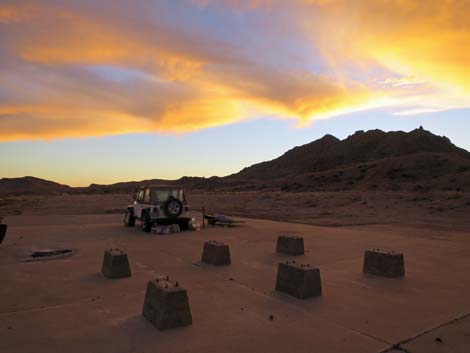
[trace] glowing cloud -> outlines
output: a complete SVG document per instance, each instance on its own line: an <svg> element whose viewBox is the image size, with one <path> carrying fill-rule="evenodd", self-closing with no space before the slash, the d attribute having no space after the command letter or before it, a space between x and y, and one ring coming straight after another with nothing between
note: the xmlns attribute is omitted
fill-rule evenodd
<svg viewBox="0 0 470 353"><path fill-rule="evenodd" d="M332 66L341 71L347 66L355 65L359 67L379 67L385 70L395 82L407 83L408 89L393 93L394 97L401 97L404 103L412 102L429 107L423 111L470 106L470 23L468 19L470 12L470 2L463 0L434 0L424 3L420 1L404 0L375 1L371 0L359 1L329 0L315 1L303 1L307 8L307 13L323 13L321 20L314 23L308 22L308 15L302 19L311 36L311 40L319 46L326 57L332 61Z"/></svg>
<svg viewBox="0 0 470 353"><path fill-rule="evenodd" d="M11 2L0 6L0 141L40 139L80 136L94 136L150 131L178 133L269 115L284 119L292 118L304 123L348 112L380 107L392 108L400 115L470 106L470 45L469 2L454 0L421 2L400 0L390 1L301 0L294 2L277 1L199 0L150 2L142 0L131 2L121 0L95 3L72 1L62 4L48 0L25 3Z"/></svg>

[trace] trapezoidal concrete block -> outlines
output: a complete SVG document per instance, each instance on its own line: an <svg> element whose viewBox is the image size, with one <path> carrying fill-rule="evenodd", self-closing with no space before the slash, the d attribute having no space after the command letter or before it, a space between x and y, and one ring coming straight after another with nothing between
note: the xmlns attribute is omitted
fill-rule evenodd
<svg viewBox="0 0 470 353"><path fill-rule="evenodd" d="M201 261L205 263L217 266L230 265L231 263L230 253L229 246L221 242L211 240L204 243L203 251Z"/></svg>
<svg viewBox="0 0 470 353"><path fill-rule="evenodd" d="M7 227L7 225L5 224L0 224L0 244L2 243L6 235Z"/></svg>
<svg viewBox="0 0 470 353"><path fill-rule="evenodd" d="M112 279L130 277L131 273L127 254L122 249L116 248L112 248L106 250L104 254L102 266L102 272L105 277Z"/></svg>
<svg viewBox="0 0 470 353"><path fill-rule="evenodd" d="M304 255L304 242L303 238L298 236L292 235L282 235L277 238L276 252L289 255Z"/></svg>
<svg viewBox="0 0 470 353"><path fill-rule="evenodd" d="M145 296L142 315L155 326L158 330L162 330L191 325L192 319L188 298L187 291L176 282L171 281L167 278L159 278L148 282Z"/></svg>
<svg viewBox="0 0 470 353"><path fill-rule="evenodd" d="M322 291L320 271L318 268L314 268L307 265L291 263L287 262L278 264L278 269L276 285L276 290L280 291L301 299L318 296L322 296Z"/></svg>
<svg viewBox="0 0 470 353"><path fill-rule="evenodd" d="M390 252L379 250L365 250L364 257L363 272L369 274L393 278L402 277L405 275L404 259L404 255L402 253Z"/></svg>

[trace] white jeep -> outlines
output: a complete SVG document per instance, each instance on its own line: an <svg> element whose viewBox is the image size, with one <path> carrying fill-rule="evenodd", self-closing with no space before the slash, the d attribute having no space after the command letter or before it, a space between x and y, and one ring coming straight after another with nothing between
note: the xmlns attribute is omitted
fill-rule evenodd
<svg viewBox="0 0 470 353"><path fill-rule="evenodd" d="M134 227L136 219L141 219L142 230L149 233L153 225L163 225L178 224L181 230L188 230L190 218L189 213L189 208L183 188L171 186L164 186L146 187L144 186L139 188L134 197L134 203L128 206L126 212L124 220L125 226Z"/></svg>

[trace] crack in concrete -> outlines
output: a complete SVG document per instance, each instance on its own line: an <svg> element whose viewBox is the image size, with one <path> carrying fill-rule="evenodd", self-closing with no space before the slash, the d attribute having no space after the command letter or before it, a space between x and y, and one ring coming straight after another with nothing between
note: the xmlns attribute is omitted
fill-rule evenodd
<svg viewBox="0 0 470 353"><path fill-rule="evenodd" d="M398 344L396 344L384 351L380 352L381 353L397 352L397 351L405 353L413 353L405 349Z"/></svg>
<svg viewBox="0 0 470 353"><path fill-rule="evenodd" d="M395 350L399 350L404 352L407 353L412 353L407 350L401 346L410 342L414 340L432 332L438 329L456 322L465 318L470 317L470 312L459 316L455 318L445 322L437 325L429 329L423 331L419 333L414 336L400 341L391 347L386 350L381 352L381 353L385 353L390 352L395 349Z"/></svg>
<svg viewBox="0 0 470 353"><path fill-rule="evenodd" d="M76 301L66 303L51 305L37 307L23 308L22 308L15 310L0 311L0 315L5 315L17 313L30 312L40 311L59 308L70 306L77 305L81 303L93 303L99 300L103 300L103 297L99 296L91 296L93 297L81 298Z"/></svg>

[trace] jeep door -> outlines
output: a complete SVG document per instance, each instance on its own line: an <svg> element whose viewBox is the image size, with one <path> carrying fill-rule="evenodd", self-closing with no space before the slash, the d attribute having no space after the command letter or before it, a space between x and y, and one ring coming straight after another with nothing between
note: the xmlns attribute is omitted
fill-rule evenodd
<svg viewBox="0 0 470 353"><path fill-rule="evenodd" d="M144 208L148 208L150 205L151 201L150 188L149 190L148 188L144 190L143 200L142 203L142 207Z"/></svg>
<svg viewBox="0 0 470 353"><path fill-rule="evenodd" d="M142 204L144 192L144 189L139 189L136 195L136 198L134 204L134 216L138 218L142 217L141 216L142 208Z"/></svg>

